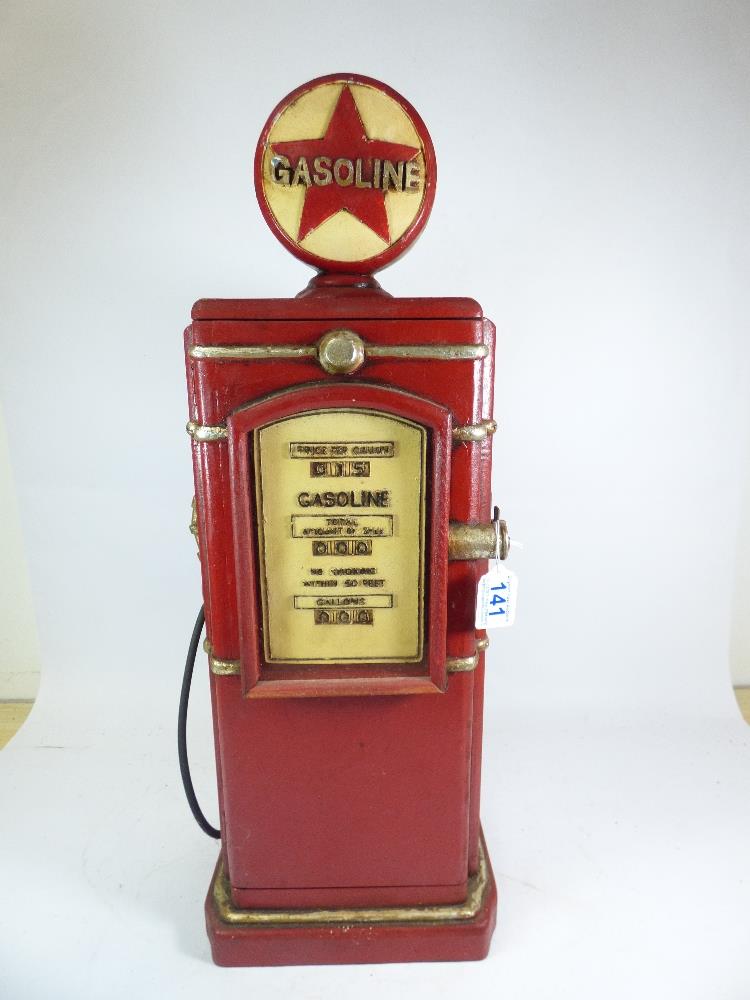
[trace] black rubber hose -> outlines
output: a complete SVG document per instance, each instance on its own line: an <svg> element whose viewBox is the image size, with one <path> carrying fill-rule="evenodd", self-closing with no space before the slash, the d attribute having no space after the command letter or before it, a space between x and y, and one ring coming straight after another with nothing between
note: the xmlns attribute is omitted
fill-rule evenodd
<svg viewBox="0 0 750 1000"><path fill-rule="evenodd" d="M220 839L221 835L220 830L209 824L198 803L191 777L187 749L187 718L189 698L195 661L198 648L205 621L204 607L202 606L197 617L191 638L185 664L179 704L177 737L179 766L185 793L190 809L197 823L206 834L215 839Z"/></svg>

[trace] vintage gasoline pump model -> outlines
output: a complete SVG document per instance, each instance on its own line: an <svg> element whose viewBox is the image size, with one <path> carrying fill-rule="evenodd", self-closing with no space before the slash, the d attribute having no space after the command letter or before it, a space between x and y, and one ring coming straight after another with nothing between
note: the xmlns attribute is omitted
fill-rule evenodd
<svg viewBox="0 0 750 1000"><path fill-rule="evenodd" d="M372 276L411 245L427 221L435 194L436 164L430 137L415 109L389 87L365 77L341 73L312 81L289 94L271 114L258 143L254 179L263 216L281 243L319 271L302 293L290 299L199 300L184 338L195 483L194 526L201 562L219 788L221 853L205 907L214 960L226 966L477 959L486 956L495 922L496 890L479 820L485 632L475 626L477 591L490 559L505 558L508 544L504 523L490 516L494 327L469 298L392 298Z"/></svg>

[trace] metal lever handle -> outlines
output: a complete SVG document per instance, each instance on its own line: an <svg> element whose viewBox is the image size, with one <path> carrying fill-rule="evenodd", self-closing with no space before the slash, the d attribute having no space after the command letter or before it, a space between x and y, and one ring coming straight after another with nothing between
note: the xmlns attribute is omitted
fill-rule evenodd
<svg viewBox="0 0 750 1000"><path fill-rule="evenodd" d="M448 557L450 561L496 559L503 560L507 558L510 546L510 538L507 523L500 518L499 507L495 506L493 510L493 520L489 523L473 525L460 522L450 522L448 540Z"/></svg>

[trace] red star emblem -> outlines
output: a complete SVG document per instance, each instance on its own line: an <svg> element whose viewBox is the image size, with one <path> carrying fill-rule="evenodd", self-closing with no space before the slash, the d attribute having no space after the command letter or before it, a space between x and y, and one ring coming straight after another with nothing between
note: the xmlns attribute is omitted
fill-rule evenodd
<svg viewBox="0 0 750 1000"><path fill-rule="evenodd" d="M344 85L323 138L277 142L272 144L272 151L295 163L303 156L311 165L315 158L324 156L334 161L340 158L356 162L359 158L368 171L364 176L372 177L372 163L375 159L408 162L419 153L419 149L406 145L389 142L368 137L349 86ZM331 183L321 186L311 184L306 190L297 237L299 243L314 229L341 210L348 211L387 243L391 242L385 203L385 191L376 187L358 187L353 183L347 186Z"/></svg>

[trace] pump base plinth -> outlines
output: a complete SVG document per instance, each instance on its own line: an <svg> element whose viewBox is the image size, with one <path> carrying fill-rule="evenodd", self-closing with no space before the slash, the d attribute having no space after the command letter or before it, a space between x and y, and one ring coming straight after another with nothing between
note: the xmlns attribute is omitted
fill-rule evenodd
<svg viewBox="0 0 750 1000"><path fill-rule="evenodd" d="M226 966L266 966L388 963L427 961L463 961L483 959L487 955L496 920L497 891L487 851L482 838L478 873L470 877L466 901L457 904L349 909L296 910L241 909L233 905L228 879L220 858L208 892L205 909L208 934L215 964Z"/></svg>

